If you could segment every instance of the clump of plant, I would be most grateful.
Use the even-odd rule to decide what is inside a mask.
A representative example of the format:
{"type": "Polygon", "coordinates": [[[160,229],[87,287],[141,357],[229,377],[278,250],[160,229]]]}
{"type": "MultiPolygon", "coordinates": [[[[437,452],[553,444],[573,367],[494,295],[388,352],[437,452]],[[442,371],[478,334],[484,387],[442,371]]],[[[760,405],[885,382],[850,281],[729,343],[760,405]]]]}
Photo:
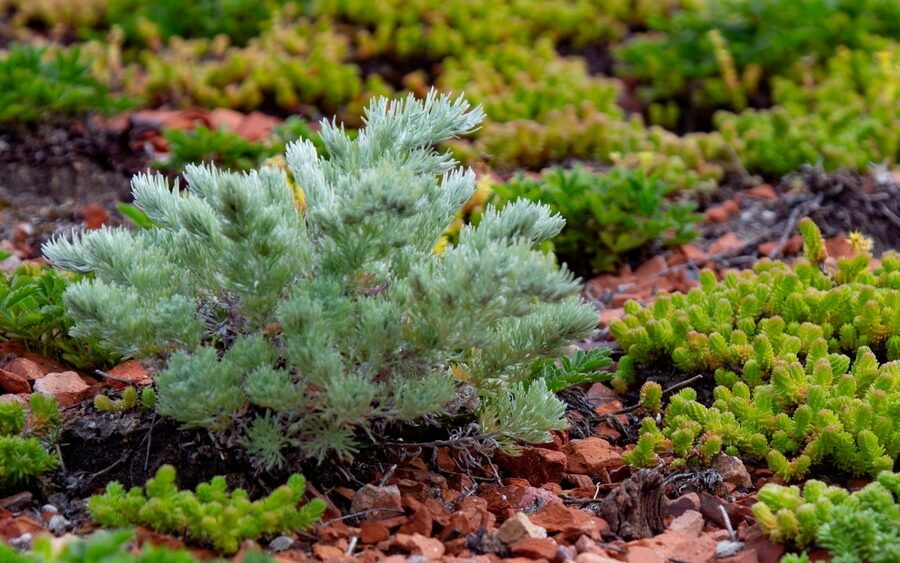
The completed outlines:
{"type": "Polygon", "coordinates": [[[106,5],[106,24],[121,26],[129,40],[156,48],[161,48],[170,37],[177,36],[184,38],[201,37],[211,38],[220,34],[227,36],[232,42],[241,45],[259,34],[268,22],[277,6],[282,3],[278,0],[200,0],[185,3],[174,0],[110,0],[106,5]]]}
{"type": "MultiPolygon", "coordinates": [[[[768,484],[759,491],[757,503],[753,505],[753,512],[760,527],[774,541],[788,544],[802,549],[815,545],[828,550],[832,560],[838,563],[860,561],[889,563],[900,558],[900,474],[884,470],[876,480],[853,494],[842,488],[827,485],[819,480],[808,480],[801,488],[768,484]]],[[[808,556],[791,556],[790,561],[809,561],[808,556]]]]}
{"type": "MultiPolygon", "coordinates": [[[[138,553],[132,546],[134,534],[131,530],[118,530],[114,531],[98,531],[86,538],[72,538],[60,546],[45,535],[35,540],[33,549],[22,554],[0,543],[0,559],[9,563],[109,563],[113,562],[142,563],[197,563],[198,559],[185,550],[152,545],[146,542],[138,553]]],[[[271,557],[260,551],[248,551],[242,559],[248,563],[268,563],[272,561],[271,557]]]]}
{"type": "Polygon", "coordinates": [[[94,396],[94,406],[97,411],[109,413],[118,413],[133,410],[139,407],[145,409],[153,409],[156,405],[156,395],[154,390],[150,387],[145,387],[139,394],[137,389],[133,386],[128,386],[122,392],[120,398],[114,399],[107,395],[100,393],[94,396]]]}
{"type": "Polygon", "coordinates": [[[264,144],[249,141],[237,134],[224,129],[213,130],[202,125],[191,130],[165,129],[163,135],[169,145],[169,154],[165,160],[155,163],[158,167],[181,171],[187,164],[212,163],[224,169],[237,170],[247,170],[258,166],[266,151],[264,144]]]}
{"type": "Polygon", "coordinates": [[[580,166],[569,170],[556,168],[545,171],[539,179],[531,179],[521,175],[509,182],[494,187],[496,193],[505,201],[521,197],[546,204],[566,220],[566,228],[552,240],[554,250],[560,258],[574,267],[602,272],[613,270],[624,256],[653,242],[668,246],[687,243],[697,236],[694,225],[702,217],[694,212],[694,203],[675,203],[669,199],[675,190],[673,186],[639,171],[614,168],[605,173],[594,173],[580,166]]]}
{"type": "Polygon", "coordinates": [[[35,393],[30,396],[30,412],[26,412],[26,406],[16,400],[0,400],[0,492],[25,484],[41,473],[55,469],[59,463],[55,453],[50,453],[47,448],[55,441],[61,422],[61,417],[58,404],[54,398],[50,396],[35,393]]]}
{"type": "Polygon", "coordinates": [[[225,477],[216,476],[209,482],[198,485],[195,492],[179,490],[175,482],[176,474],[174,467],[165,465],[159,468],[155,476],[146,482],[146,493],[136,486],[127,492],[117,481],[108,483],[104,494],[91,497],[88,501],[89,515],[100,525],[110,527],[142,525],[163,533],[185,534],[197,541],[209,541],[218,551],[228,554],[236,552],[242,541],[283,533],[290,533],[310,529],[324,512],[325,504],[321,499],[315,499],[298,508],[305,491],[305,479],[299,474],[292,475],[285,484],[272,492],[268,497],[251,502],[245,490],[239,489],[228,492],[225,477]]]}
{"type": "Polygon", "coordinates": [[[696,133],[680,136],[656,126],[648,127],[639,114],[627,117],[606,114],[588,103],[548,110],[542,122],[520,119],[499,123],[489,122],[475,143],[476,153],[488,156],[493,168],[506,170],[519,168],[540,169],[553,163],[575,158],[641,170],[681,189],[687,189],[708,186],[723,173],[720,163],[733,160],[718,133],[696,133]]]}
{"type": "Polygon", "coordinates": [[[63,294],[70,283],[79,278],[50,268],[26,263],[12,273],[0,272],[0,340],[20,340],[27,349],[47,356],[60,359],[76,367],[106,367],[116,360],[117,356],[108,352],[99,346],[96,339],[72,337],[67,334],[73,323],[72,319],[66,314],[63,303],[63,294]]]}
{"type": "Polygon", "coordinates": [[[354,37],[359,58],[366,59],[382,56],[403,60],[419,57],[436,60],[452,55],[484,50],[499,44],[531,45],[537,38],[546,37],[579,45],[624,36],[631,18],[637,19],[652,8],[635,7],[625,3],[610,5],[563,2],[548,4],[539,0],[523,0],[491,4],[475,3],[467,0],[427,1],[412,5],[398,0],[384,2],[374,9],[361,0],[351,0],[340,2],[321,2],[314,5],[313,14],[319,18],[330,18],[354,24],[362,28],[354,37]],[[505,25],[495,25],[500,20],[505,25]]]}
{"type": "Polygon", "coordinates": [[[482,105],[488,118],[496,123],[519,119],[545,121],[549,111],[569,106],[576,107],[582,104],[588,104],[607,115],[621,118],[625,112],[615,103],[620,94],[620,82],[603,77],[595,76],[590,73],[584,60],[560,57],[550,38],[543,38],[532,44],[507,43],[469,51],[462,55],[445,59],[437,86],[446,91],[465,91],[469,99],[482,105]]]}
{"type": "MultiPolygon", "coordinates": [[[[248,110],[258,109],[264,105],[295,113],[315,107],[318,112],[343,112],[347,116],[358,116],[370,94],[389,94],[393,91],[377,74],[363,80],[359,66],[349,62],[349,38],[330,27],[318,25],[308,20],[279,16],[258,35],[240,47],[232,45],[227,37],[221,35],[211,38],[181,39],[171,40],[167,48],[156,52],[142,53],[142,62],[128,65],[122,74],[126,89],[153,102],[187,104],[248,110]]],[[[105,64],[114,69],[122,66],[112,57],[104,56],[101,49],[101,57],[105,64]]]]}
{"type": "Polygon", "coordinates": [[[587,352],[579,349],[570,356],[565,356],[557,361],[546,359],[534,362],[532,369],[535,378],[543,380],[547,388],[551,392],[556,393],[577,385],[610,380],[612,372],[603,369],[613,364],[609,350],[605,348],[595,348],[587,352]]]}
{"type": "Polygon", "coordinates": [[[91,75],[88,64],[82,61],[80,52],[76,47],[67,50],[26,45],[13,44],[6,53],[0,55],[0,125],[26,124],[44,120],[75,116],[91,112],[108,113],[123,109],[127,102],[112,97],[109,93],[107,87],[91,75]]]}
{"type": "Polygon", "coordinates": [[[773,80],[774,107],[763,110],[749,110],[736,114],[720,112],[714,118],[717,129],[747,170],[767,174],[785,174],[807,164],[815,164],[829,171],[842,167],[865,171],[873,163],[893,164],[900,161],[900,135],[895,124],[900,97],[900,49],[895,48],[876,52],[839,49],[822,70],[799,65],[794,74],[773,80]]]}
{"type": "Polygon", "coordinates": [[[237,134],[226,129],[210,129],[204,126],[199,126],[191,130],[167,129],[162,132],[169,145],[169,154],[165,160],[156,163],[157,167],[181,172],[187,164],[212,163],[221,168],[237,171],[245,171],[257,167],[267,159],[283,155],[288,143],[309,138],[321,152],[324,148],[304,120],[292,117],[276,127],[268,138],[258,141],[250,141],[237,134]]]}
{"type": "Polygon", "coordinates": [[[641,80],[640,94],[649,102],[675,100],[702,108],[727,107],[741,112],[751,102],[765,100],[767,79],[788,71],[792,64],[804,58],[826,60],[840,44],[850,48],[873,50],[884,47],[899,31],[900,12],[895,2],[888,0],[800,0],[785,3],[779,0],[730,0],[723,2],[699,3],[695,6],[679,10],[670,17],[649,19],[651,33],[634,35],[615,51],[619,62],[616,74],[641,80]]]}
{"type": "Polygon", "coordinates": [[[431,93],[424,100],[374,101],[365,112],[367,124],[352,141],[339,126],[324,120],[320,134],[328,156],[319,155],[311,141],[293,142],[286,151],[289,169],[304,193],[306,206],[300,209],[281,169],[267,167],[247,174],[222,172],[211,167],[187,167],[188,190],[171,189],[163,177],[140,175],[134,179],[135,204],[154,222],[149,230],[102,229],[45,245],[46,257],[62,268],[95,274],[68,288],[64,302],[76,322],[71,334],[96,338],[125,357],[162,356],[168,363],[157,376],[159,411],[191,427],[239,432],[241,441],[265,467],[282,465],[286,449],[322,459],[330,450],[345,455],[356,451],[357,433],[377,420],[423,423],[441,421],[448,413],[477,419],[486,443],[512,449],[516,441],[544,442],[550,430],[564,427],[564,406],[531,371],[535,361],[562,356],[570,343],[593,333],[597,313],[577,297],[579,285],[571,273],[535,247],[558,234],[565,221],[542,205],[521,201],[486,210],[477,226],[464,226],[457,242],[438,254],[432,250],[476,187],[474,172],[457,168],[451,157],[433,151],[433,144],[476,128],[484,115],[464,101],[431,93]]]}
{"type": "Polygon", "coordinates": [[[854,257],[838,259],[836,268],[825,267],[826,250],[817,227],[807,218],[800,223],[807,257],[792,266],[768,260],[759,261],[752,271],[727,274],[720,283],[709,270],[701,273],[701,286],[686,294],[662,294],[646,309],[633,302],[626,304],[626,316],[609,327],[626,354],[620,361],[614,383],[621,390],[637,382],[639,367],[662,361],[672,363],[688,376],[699,374],[716,382],[712,406],[699,404],[696,389],[684,389],[672,396],[665,411],[661,434],[650,420],[631,460],[637,465],[653,465],[658,450],[668,448],[681,458],[707,461],[724,449],[728,454],[767,460],[769,467],[784,480],[800,478],[813,466],[834,467],[861,476],[892,468],[900,450],[900,428],[897,423],[900,395],[900,254],[885,253],[880,265],[872,267],[865,238],[852,237],[858,251],[854,257]]]}

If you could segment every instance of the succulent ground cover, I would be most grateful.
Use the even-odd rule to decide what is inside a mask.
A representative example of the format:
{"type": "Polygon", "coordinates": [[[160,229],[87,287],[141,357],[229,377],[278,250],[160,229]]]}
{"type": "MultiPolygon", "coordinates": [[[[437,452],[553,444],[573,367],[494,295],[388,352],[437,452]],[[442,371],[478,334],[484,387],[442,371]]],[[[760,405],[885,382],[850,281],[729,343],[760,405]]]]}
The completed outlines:
{"type": "Polygon", "coordinates": [[[542,2],[534,0],[388,2],[0,0],[0,541],[0,559],[18,562],[365,561],[818,561],[895,561],[900,553],[897,461],[900,450],[900,116],[900,7],[889,0],[542,2]]]}

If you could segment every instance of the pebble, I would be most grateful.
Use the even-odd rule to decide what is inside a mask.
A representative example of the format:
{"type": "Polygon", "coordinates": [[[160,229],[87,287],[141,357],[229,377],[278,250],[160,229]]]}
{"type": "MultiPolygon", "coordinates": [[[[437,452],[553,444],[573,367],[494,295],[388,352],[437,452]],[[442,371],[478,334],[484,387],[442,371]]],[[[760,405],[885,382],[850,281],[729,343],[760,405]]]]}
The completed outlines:
{"type": "Polygon", "coordinates": [[[50,518],[48,525],[49,530],[55,534],[63,534],[70,523],[64,516],[57,514],[50,518]]]}
{"type": "Polygon", "coordinates": [[[294,541],[293,539],[285,535],[281,535],[273,539],[269,544],[269,548],[273,551],[277,552],[286,550],[293,545],[294,541]]]}

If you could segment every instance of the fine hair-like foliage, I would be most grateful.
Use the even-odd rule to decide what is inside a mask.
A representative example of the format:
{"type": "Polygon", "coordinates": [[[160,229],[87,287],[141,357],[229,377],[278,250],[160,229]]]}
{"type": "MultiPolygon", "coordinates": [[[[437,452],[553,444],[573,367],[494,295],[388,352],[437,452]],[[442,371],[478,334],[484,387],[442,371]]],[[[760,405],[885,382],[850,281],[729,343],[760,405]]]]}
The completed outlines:
{"type": "Polygon", "coordinates": [[[481,109],[433,92],[422,100],[374,100],[366,110],[366,125],[353,140],[334,122],[323,121],[320,135],[325,157],[306,139],[287,146],[287,163],[306,204],[299,206],[282,170],[269,167],[247,173],[228,173],[207,166],[186,168],[187,191],[157,175],[138,175],[133,182],[135,203],[153,222],[152,229],[104,229],[45,244],[45,255],[58,267],[94,275],[68,288],[64,302],[75,323],[71,334],[94,337],[107,348],[128,357],[163,357],[167,365],[157,376],[160,412],[191,426],[239,432],[239,440],[267,468],[282,465],[288,447],[321,459],[329,451],[345,454],[355,452],[357,432],[374,420],[434,422],[445,414],[475,417],[489,443],[512,450],[516,441],[545,442],[550,430],[564,427],[564,408],[532,365],[562,356],[569,344],[592,333],[598,317],[591,307],[577,298],[578,280],[536,247],[560,232],[565,221],[542,205],[520,200],[486,212],[477,227],[463,227],[457,243],[436,253],[433,248],[475,189],[475,172],[458,168],[451,157],[433,150],[435,143],[476,130],[483,117],[481,109]]]}

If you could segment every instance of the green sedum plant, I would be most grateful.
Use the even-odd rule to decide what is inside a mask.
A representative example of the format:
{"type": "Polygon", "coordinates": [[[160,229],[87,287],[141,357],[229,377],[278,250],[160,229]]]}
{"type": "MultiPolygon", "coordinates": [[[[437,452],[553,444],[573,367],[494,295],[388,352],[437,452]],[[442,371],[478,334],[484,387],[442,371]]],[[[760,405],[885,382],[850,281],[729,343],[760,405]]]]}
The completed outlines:
{"type": "Polygon", "coordinates": [[[475,143],[476,152],[489,158],[492,166],[504,170],[519,168],[540,169],[551,164],[574,158],[642,170],[682,189],[708,186],[722,175],[723,170],[719,162],[732,159],[718,133],[695,133],[679,136],[658,126],[648,127],[640,115],[634,114],[626,118],[616,114],[611,115],[598,110],[588,102],[547,111],[541,122],[524,119],[517,119],[501,123],[489,122],[475,143]]]}
{"type": "Polygon", "coordinates": [[[59,359],[77,367],[106,367],[118,358],[101,348],[94,339],[72,338],[67,332],[74,322],[64,311],[63,295],[68,285],[79,278],[50,268],[26,263],[11,273],[0,271],[0,340],[20,340],[27,349],[59,359]]]}
{"type": "Polygon", "coordinates": [[[117,399],[113,399],[109,396],[101,393],[95,395],[93,403],[96,410],[100,412],[111,413],[116,413],[129,411],[140,407],[144,409],[153,409],[156,405],[156,394],[152,387],[145,387],[140,394],[134,386],[128,386],[121,392],[121,397],[117,399]]]}
{"type": "MultiPolygon", "coordinates": [[[[163,131],[163,136],[169,144],[169,155],[165,160],[155,163],[157,167],[175,171],[182,171],[187,164],[212,163],[220,168],[238,171],[244,171],[257,167],[267,159],[283,157],[287,144],[298,140],[307,139],[312,140],[320,152],[325,150],[318,138],[314,136],[307,122],[292,116],[276,127],[267,138],[257,141],[250,141],[235,133],[224,129],[213,130],[203,126],[199,126],[191,130],[167,129],[163,131]]],[[[134,207],[127,204],[121,204],[118,209],[132,214],[129,218],[134,218],[134,207]]],[[[146,226],[145,222],[138,226],[146,226]]]]}
{"type": "Polygon", "coordinates": [[[669,16],[649,19],[650,33],[636,34],[615,50],[618,59],[617,74],[641,80],[639,92],[647,101],[679,100],[698,107],[727,107],[740,111],[746,108],[750,100],[764,96],[767,79],[784,73],[794,63],[804,58],[826,60],[839,45],[857,49],[875,50],[881,48],[900,32],[900,10],[892,0],[797,0],[790,2],[779,0],[726,0],[714,2],[698,2],[669,16]]]}
{"type": "Polygon", "coordinates": [[[613,270],[627,253],[637,250],[655,241],[667,246],[687,243],[697,236],[693,226],[702,218],[699,214],[693,213],[694,203],[676,203],[667,199],[676,189],[655,177],[649,177],[641,171],[614,168],[605,173],[595,173],[581,167],[568,170],[556,168],[545,171],[539,180],[527,178],[521,175],[509,182],[494,186],[495,191],[504,201],[523,197],[532,201],[545,203],[566,219],[566,228],[552,240],[554,250],[560,258],[575,267],[603,272],[613,270]]]}
{"type": "Polygon", "coordinates": [[[102,531],[93,534],[85,539],[78,538],[65,543],[61,549],[55,548],[49,537],[41,537],[36,540],[33,549],[25,553],[20,553],[4,544],[0,544],[0,559],[10,563],[161,563],[195,563],[197,560],[184,550],[170,550],[161,547],[147,546],[138,554],[134,554],[130,548],[129,543],[134,534],[126,529],[112,532],[102,531]]]}
{"type": "Polygon", "coordinates": [[[895,42],[891,48],[875,52],[838,49],[822,71],[800,64],[793,75],[773,79],[773,95],[776,106],[763,110],[749,110],[736,114],[725,112],[717,113],[714,118],[717,129],[747,170],[772,175],[780,175],[798,169],[805,164],[819,165],[828,171],[843,167],[864,171],[873,163],[894,164],[900,161],[900,133],[896,126],[897,108],[900,103],[900,50],[895,42]]]}
{"type": "Polygon", "coordinates": [[[106,4],[106,24],[121,26],[127,38],[136,43],[157,47],[172,36],[189,37],[213,37],[223,33],[237,44],[244,44],[263,30],[274,10],[281,2],[277,0],[199,0],[187,3],[174,0],[109,0],[106,4]]]}
{"type": "Polygon", "coordinates": [[[62,268],[95,274],[70,287],[64,296],[67,309],[76,321],[71,334],[94,337],[124,356],[162,356],[168,364],[157,376],[159,411],[192,427],[237,431],[248,450],[267,467],[281,465],[286,448],[322,459],[330,450],[346,455],[356,451],[356,433],[377,419],[410,422],[454,413],[477,418],[488,441],[511,450],[517,440],[545,442],[551,429],[564,427],[564,406],[531,371],[535,361],[562,356],[569,344],[592,333],[597,314],[576,296],[580,286],[571,273],[534,247],[558,234],[565,221],[544,206],[522,201],[486,210],[478,226],[464,226],[457,243],[436,254],[432,249],[475,189],[474,172],[455,168],[453,159],[432,149],[436,142],[472,131],[483,117],[464,100],[429,94],[424,100],[374,101],[366,111],[367,126],[352,140],[334,123],[324,121],[320,135],[329,156],[320,156],[310,140],[288,146],[288,167],[306,197],[302,212],[282,171],[271,167],[245,174],[225,173],[210,167],[187,167],[188,191],[172,190],[163,177],[140,175],[134,181],[135,202],[156,226],[136,231],[105,229],[54,241],[43,248],[48,258],[62,268]]]}
{"type": "Polygon", "coordinates": [[[26,413],[26,406],[16,400],[0,400],[0,493],[12,487],[25,484],[41,473],[55,469],[58,464],[58,458],[49,452],[45,443],[52,441],[61,423],[61,417],[58,404],[53,397],[35,393],[30,396],[30,412],[26,413]]]}
{"type": "Polygon", "coordinates": [[[198,164],[202,162],[210,162],[223,169],[238,170],[248,170],[259,165],[266,151],[264,144],[249,141],[237,134],[224,129],[212,130],[202,125],[190,130],[168,129],[163,131],[163,136],[169,144],[169,155],[165,160],[156,163],[156,167],[174,170],[181,170],[188,164],[198,164]]]}
{"type": "Polygon", "coordinates": [[[608,381],[613,374],[605,369],[613,364],[608,348],[595,348],[586,352],[582,350],[577,350],[570,356],[564,356],[558,362],[547,359],[534,362],[532,370],[535,377],[544,381],[547,388],[550,392],[556,393],[573,386],[601,381],[608,381]]]}
{"type": "Polygon", "coordinates": [[[633,302],[626,304],[626,316],[609,327],[626,354],[620,361],[613,384],[621,390],[636,383],[641,366],[657,362],[670,362],[687,375],[702,374],[716,382],[711,406],[698,403],[696,389],[684,389],[672,396],[665,411],[660,437],[654,425],[644,429],[649,437],[639,447],[639,466],[654,463],[652,452],[667,445],[679,458],[709,460],[724,448],[727,453],[766,460],[770,468],[785,481],[802,477],[814,466],[833,467],[858,475],[874,475],[893,466],[900,451],[900,279],[900,255],[886,252],[879,266],[873,267],[860,237],[853,238],[859,247],[855,257],[838,259],[836,269],[824,268],[825,246],[815,225],[806,218],[800,223],[807,258],[792,266],[768,260],[759,261],[753,270],[727,274],[720,283],[709,270],[701,273],[701,286],[685,294],[662,294],[646,309],[633,302]]]}
{"type": "Polygon", "coordinates": [[[0,54],[0,125],[27,124],[45,120],[76,116],[92,112],[107,113],[124,109],[127,103],[110,95],[106,86],[92,76],[77,47],[68,50],[13,44],[6,53],[0,54]]]}
{"type": "Polygon", "coordinates": [[[138,487],[127,491],[116,481],[109,483],[104,494],[91,497],[88,501],[89,515],[100,525],[110,527],[142,525],[163,533],[186,534],[197,541],[209,541],[218,551],[228,554],[236,552],[243,540],[294,532],[311,528],[324,512],[325,504],[321,499],[315,499],[298,508],[305,491],[305,479],[300,475],[292,475],[285,484],[263,499],[250,501],[246,492],[239,488],[228,493],[225,477],[216,476],[209,482],[198,485],[195,492],[179,490],[175,483],[176,473],[174,467],[165,465],[159,468],[155,476],[146,482],[146,494],[138,487]]]}
{"type": "MultiPolygon", "coordinates": [[[[874,563],[885,563],[900,560],[900,476],[897,472],[883,471],[876,480],[853,494],[842,488],[827,485],[819,480],[808,480],[802,488],[768,484],[759,491],[757,503],[753,505],[753,513],[761,529],[774,541],[804,548],[815,545],[828,550],[832,561],[843,563],[863,561],[874,563]]],[[[791,561],[810,561],[804,556],[791,556],[791,561]]]]}

